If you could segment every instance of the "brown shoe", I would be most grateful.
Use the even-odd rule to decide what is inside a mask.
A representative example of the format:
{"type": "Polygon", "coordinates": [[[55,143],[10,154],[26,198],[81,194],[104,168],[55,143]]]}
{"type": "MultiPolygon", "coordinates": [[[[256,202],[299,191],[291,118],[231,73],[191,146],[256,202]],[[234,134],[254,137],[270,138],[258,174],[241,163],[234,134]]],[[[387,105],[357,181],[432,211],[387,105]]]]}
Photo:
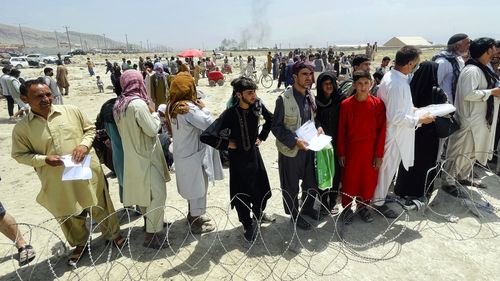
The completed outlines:
{"type": "Polygon", "coordinates": [[[88,252],[88,249],[87,244],[83,246],[76,246],[72,253],[68,259],[68,265],[71,266],[76,266],[76,265],[81,258],[88,252]]]}

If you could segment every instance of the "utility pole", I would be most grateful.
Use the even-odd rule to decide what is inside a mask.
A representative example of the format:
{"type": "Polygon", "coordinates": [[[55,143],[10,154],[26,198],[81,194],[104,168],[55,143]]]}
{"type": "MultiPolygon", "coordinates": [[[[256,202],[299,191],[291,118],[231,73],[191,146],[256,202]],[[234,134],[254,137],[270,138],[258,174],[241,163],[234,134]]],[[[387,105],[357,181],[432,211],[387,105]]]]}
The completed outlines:
{"type": "Polygon", "coordinates": [[[143,48],[142,41],[140,41],[140,46],[141,52],[143,48]]]}
{"type": "Polygon", "coordinates": [[[57,43],[57,47],[59,50],[59,43],[57,33],[58,32],[54,31],[55,35],[56,43],[57,43]]]}
{"type": "Polygon", "coordinates": [[[126,42],[126,50],[128,51],[129,50],[128,39],[127,34],[125,34],[126,42]]]}
{"type": "Polygon", "coordinates": [[[22,38],[23,48],[27,47],[25,46],[25,42],[21,27],[20,23],[19,26],[19,27],[21,38],[22,38]]]}
{"type": "Polygon", "coordinates": [[[107,49],[106,36],[107,35],[103,34],[104,40],[104,48],[107,49]]]}
{"type": "Polygon", "coordinates": [[[68,26],[63,26],[66,30],[67,38],[69,46],[69,50],[71,51],[72,50],[71,45],[70,39],[69,35],[68,26]]]}
{"type": "Polygon", "coordinates": [[[146,40],[146,46],[148,52],[149,50],[149,40],[146,40]]]}
{"type": "Polygon", "coordinates": [[[84,46],[82,40],[81,33],[79,34],[80,42],[81,49],[84,49],[84,46]]]}

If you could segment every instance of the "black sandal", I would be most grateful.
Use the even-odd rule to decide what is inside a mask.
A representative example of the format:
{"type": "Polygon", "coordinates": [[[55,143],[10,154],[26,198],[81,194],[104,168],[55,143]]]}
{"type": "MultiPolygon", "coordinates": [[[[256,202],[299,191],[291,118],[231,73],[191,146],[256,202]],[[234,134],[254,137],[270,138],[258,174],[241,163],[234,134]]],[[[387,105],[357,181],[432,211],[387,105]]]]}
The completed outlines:
{"type": "Polygon", "coordinates": [[[29,263],[36,258],[36,253],[31,245],[28,244],[18,248],[19,259],[18,257],[19,265],[19,266],[23,266],[29,263]]]}
{"type": "Polygon", "coordinates": [[[393,210],[386,205],[385,204],[381,206],[377,206],[376,208],[384,217],[388,218],[393,219],[398,217],[398,214],[393,210]]]}
{"type": "Polygon", "coordinates": [[[165,236],[161,236],[157,234],[154,234],[151,239],[152,240],[146,241],[144,241],[143,244],[144,247],[147,248],[158,250],[164,249],[170,247],[169,241],[168,240],[165,236]]]}

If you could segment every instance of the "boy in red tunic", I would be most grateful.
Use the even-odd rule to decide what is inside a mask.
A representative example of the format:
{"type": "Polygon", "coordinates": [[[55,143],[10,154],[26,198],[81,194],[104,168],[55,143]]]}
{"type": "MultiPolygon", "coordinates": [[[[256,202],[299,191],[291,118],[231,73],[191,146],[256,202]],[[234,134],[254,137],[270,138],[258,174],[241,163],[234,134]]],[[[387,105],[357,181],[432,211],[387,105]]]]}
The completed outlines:
{"type": "Polygon", "coordinates": [[[378,170],[382,163],[386,131],[386,121],[385,106],[380,99],[369,94],[372,84],[371,75],[365,71],[354,71],[353,80],[354,95],[343,101],[340,110],[340,116],[338,132],[337,149],[340,165],[344,167],[342,172],[342,205],[344,209],[342,216],[345,223],[349,225],[353,214],[350,205],[353,197],[357,200],[357,211],[363,221],[372,222],[373,218],[367,206],[373,197],[378,177],[378,170]]]}

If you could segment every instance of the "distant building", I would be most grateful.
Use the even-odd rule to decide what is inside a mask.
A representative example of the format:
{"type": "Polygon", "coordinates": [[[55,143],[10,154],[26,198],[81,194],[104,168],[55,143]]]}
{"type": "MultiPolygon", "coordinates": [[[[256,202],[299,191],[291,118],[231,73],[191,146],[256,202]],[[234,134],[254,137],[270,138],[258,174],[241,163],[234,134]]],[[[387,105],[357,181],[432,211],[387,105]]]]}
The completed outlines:
{"type": "Polygon", "coordinates": [[[432,43],[422,37],[410,37],[398,36],[392,38],[386,42],[383,46],[386,47],[402,47],[407,45],[418,46],[432,46],[432,43]]]}

